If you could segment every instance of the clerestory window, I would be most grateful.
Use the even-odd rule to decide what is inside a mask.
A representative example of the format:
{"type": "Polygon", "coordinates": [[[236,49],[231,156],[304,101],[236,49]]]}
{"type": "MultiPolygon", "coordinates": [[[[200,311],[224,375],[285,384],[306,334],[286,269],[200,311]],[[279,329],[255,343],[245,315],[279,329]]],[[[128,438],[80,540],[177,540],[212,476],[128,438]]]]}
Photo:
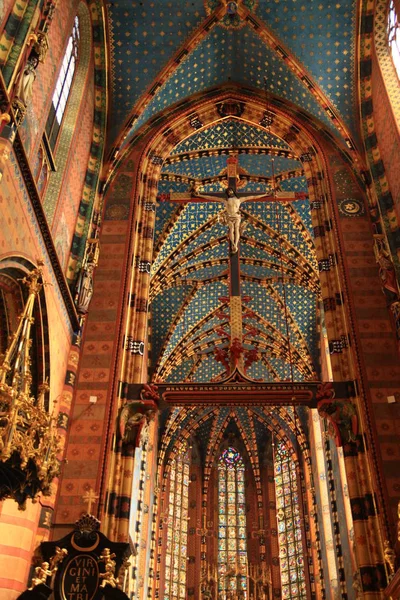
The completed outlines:
{"type": "Polygon", "coordinates": [[[54,150],[67,104],[77,63],[79,54],[79,41],[80,37],[79,26],[79,19],[76,15],[74,22],[73,28],[70,36],[68,42],[61,68],[57,81],[48,118],[46,125],[46,132],[49,144],[52,151],[54,150]]]}

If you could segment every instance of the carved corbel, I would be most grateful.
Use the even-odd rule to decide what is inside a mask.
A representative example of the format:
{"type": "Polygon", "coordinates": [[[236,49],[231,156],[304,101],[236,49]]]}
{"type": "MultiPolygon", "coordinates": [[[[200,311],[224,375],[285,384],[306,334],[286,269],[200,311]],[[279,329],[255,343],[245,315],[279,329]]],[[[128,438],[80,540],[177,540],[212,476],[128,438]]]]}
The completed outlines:
{"type": "Polygon", "coordinates": [[[140,393],[140,399],[132,401],[127,403],[121,408],[118,419],[118,432],[123,444],[132,445],[136,447],[144,446],[148,440],[149,426],[151,422],[155,419],[158,412],[158,403],[160,398],[157,386],[153,384],[145,384],[140,393]]]}
{"type": "Polygon", "coordinates": [[[320,385],[316,395],[318,412],[320,416],[324,421],[327,427],[328,435],[334,440],[337,447],[339,447],[346,443],[355,441],[358,433],[358,419],[356,409],[354,405],[351,401],[342,399],[335,399],[333,385],[330,383],[325,383],[320,385]]]}

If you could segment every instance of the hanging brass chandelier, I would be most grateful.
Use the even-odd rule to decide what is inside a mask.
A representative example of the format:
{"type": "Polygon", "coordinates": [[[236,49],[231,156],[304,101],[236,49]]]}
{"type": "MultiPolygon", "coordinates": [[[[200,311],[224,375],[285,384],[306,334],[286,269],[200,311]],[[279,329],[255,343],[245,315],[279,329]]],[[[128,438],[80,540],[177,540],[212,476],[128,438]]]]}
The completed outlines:
{"type": "Polygon", "coordinates": [[[45,407],[45,395],[49,388],[46,380],[40,385],[36,398],[31,392],[32,378],[30,352],[32,343],[31,332],[35,302],[43,286],[42,269],[40,265],[21,281],[28,289],[28,296],[16,330],[12,335],[5,354],[0,357],[0,500],[9,497],[14,498],[18,504],[20,509],[24,509],[27,497],[33,499],[40,493],[50,495],[50,483],[60,470],[57,455],[60,449],[54,419],[45,407]]]}

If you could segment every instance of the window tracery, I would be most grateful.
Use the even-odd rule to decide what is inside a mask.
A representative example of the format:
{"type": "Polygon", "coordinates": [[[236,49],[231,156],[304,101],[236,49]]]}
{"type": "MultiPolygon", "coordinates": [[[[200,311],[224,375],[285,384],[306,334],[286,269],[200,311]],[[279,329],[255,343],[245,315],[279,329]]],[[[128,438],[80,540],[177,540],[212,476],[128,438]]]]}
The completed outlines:
{"type": "Polygon", "coordinates": [[[69,38],[67,46],[53,96],[52,103],[46,126],[46,132],[51,148],[54,149],[68,100],[78,58],[79,50],[80,31],[79,26],[79,17],[76,15],[71,34],[69,38]]]}
{"type": "Polygon", "coordinates": [[[248,567],[246,535],[245,472],[244,462],[238,451],[234,447],[229,447],[221,453],[218,464],[218,509],[219,513],[218,522],[218,584],[219,598],[229,600],[230,597],[236,597],[245,600],[247,596],[247,573],[248,567]]]}
{"type": "Polygon", "coordinates": [[[166,546],[165,579],[165,585],[164,600],[184,600],[186,596],[187,538],[188,516],[189,474],[189,450],[185,445],[179,453],[177,457],[172,460],[170,471],[170,484],[169,489],[167,541],[166,546]]]}
{"type": "Polygon", "coordinates": [[[284,443],[280,440],[276,447],[274,463],[278,535],[280,568],[282,588],[282,597],[288,600],[306,600],[306,586],[302,540],[301,519],[300,514],[298,486],[297,482],[296,465],[292,459],[284,443]]]}

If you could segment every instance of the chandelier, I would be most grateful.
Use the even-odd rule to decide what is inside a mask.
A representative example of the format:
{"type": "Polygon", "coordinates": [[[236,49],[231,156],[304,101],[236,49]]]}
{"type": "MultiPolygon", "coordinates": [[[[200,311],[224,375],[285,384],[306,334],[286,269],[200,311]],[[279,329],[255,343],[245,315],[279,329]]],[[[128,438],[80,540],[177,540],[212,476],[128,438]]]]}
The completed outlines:
{"type": "Polygon", "coordinates": [[[28,288],[28,296],[16,330],[12,335],[5,354],[0,356],[0,500],[10,497],[16,500],[20,509],[24,510],[27,497],[33,499],[40,493],[50,495],[50,483],[59,471],[59,462],[57,457],[60,447],[53,416],[47,410],[45,404],[45,394],[50,389],[46,381],[41,384],[36,397],[31,393],[32,378],[30,353],[31,343],[31,328],[34,321],[33,313],[36,299],[43,286],[41,263],[21,281],[28,288]]]}

